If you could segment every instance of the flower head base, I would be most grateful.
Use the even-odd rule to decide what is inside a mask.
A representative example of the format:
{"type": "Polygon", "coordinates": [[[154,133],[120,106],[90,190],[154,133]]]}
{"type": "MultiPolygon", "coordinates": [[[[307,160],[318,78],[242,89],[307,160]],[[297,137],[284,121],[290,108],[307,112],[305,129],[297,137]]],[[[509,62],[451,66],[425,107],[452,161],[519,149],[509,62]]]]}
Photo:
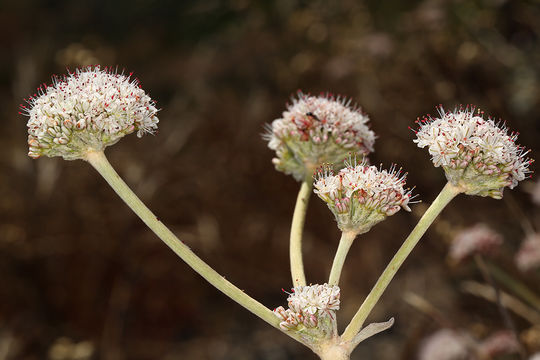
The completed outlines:
{"type": "Polygon", "coordinates": [[[324,201],[335,216],[340,230],[345,231],[351,231],[359,234],[367,232],[373,226],[387,217],[394,214],[402,208],[410,212],[408,205],[411,199],[411,190],[404,189],[406,174],[401,175],[401,170],[396,170],[394,166],[388,171],[380,169],[374,166],[369,166],[364,162],[358,165],[353,160],[345,163],[346,167],[339,171],[336,176],[329,167],[320,168],[318,174],[318,179],[314,184],[314,192],[324,201]]]}
{"type": "Polygon", "coordinates": [[[320,285],[300,286],[293,288],[288,298],[288,310],[281,307],[276,308],[274,312],[281,321],[279,326],[286,331],[295,331],[300,332],[309,343],[314,343],[318,340],[335,335],[336,330],[336,319],[335,312],[340,308],[340,290],[338,286],[325,285],[320,285]]]}
{"type": "Polygon", "coordinates": [[[324,163],[340,163],[351,151],[363,156],[372,152],[375,139],[375,135],[366,125],[369,119],[357,106],[350,106],[350,100],[329,95],[316,97],[298,92],[298,99],[294,99],[280,118],[273,121],[265,135],[265,139],[269,141],[269,148],[276,151],[276,157],[272,160],[277,170],[293,175],[296,180],[301,181],[312,176],[316,169],[324,163]]]}
{"type": "Polygon", "coordinates": [[[61,79],[54,79],[52,86],[40,87],[39,92],[27,100],[29,107],[21,105],[22,113],[29,116],[28,125],[29,157],[36,158],[44,155],[49,157],[60,156],[67,160],[84,159],[87,151],[99,151],[117,142],[121,137],[136,131],[139,138],[145,133],[153,133],[157,128],[158,119],[156,116],[157,110],[153,101],[140,87],[137,80],[133,80],[127,76],[96,66],[79,69],[61,79]]]}
{"type": "Polygon", "coordinates": [[[466,194],[473,195],[488,196],[498,199],[502,198],[504,187],[514,188],[530,171],[528,167],[532,160],[525,158],[528,151],[516,144],[517,134],[513,133],[508,136],[506,127],[497,125],[491,118],[484,119],[482,111],[475,114],[475,107],[460,108],[452,112],[445,112],[441,106],[439,112],[439,118],[433,118],[429,116],[417,121],[420,125],[420,129],[416,133],[417,137],[414,141],[421,148],[428,147],[433,162],[436,167],[442,166],[450,183],[463,189],[466,194]]]}

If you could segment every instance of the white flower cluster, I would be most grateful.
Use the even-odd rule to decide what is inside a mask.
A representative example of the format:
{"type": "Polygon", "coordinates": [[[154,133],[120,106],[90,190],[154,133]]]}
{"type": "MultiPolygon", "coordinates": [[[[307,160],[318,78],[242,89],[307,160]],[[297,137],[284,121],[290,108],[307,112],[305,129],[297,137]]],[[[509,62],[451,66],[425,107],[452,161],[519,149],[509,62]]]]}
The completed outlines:
{"type": "Polygon", "coordinates": [[[375,135],[367,126],[369,119],[357,106],[350,106],[351,101],[341,97],[335,97],[330,95],[317,97],[304,94],[300,92],[298,96],[282,115],[282,117],[273,121],[269,127],[264,139],[269,141],[269,148],[276,151],[276,156],[273,160],[277,170],[290,174],[300,181],[312,176],[316,168],[325,163],[340,163],[351,151],[363,156],[373,151],[375,135]]]}
{"type": "Polygon", "coordinates": [[[157,110],[154,102],[140,87],[137,80],[133,80],[127,76],[96,66],[79,69],[62,79],[56,79],[51,86],[40,88],[39,94],[35,94],[27,100],[29,107],[21,105],[23,113],[29,116],[28,125],[29,157],[37,158],[43,155],[51,157],[60,156],[68,160],[84,158],[86,152],[93,150],[102,150],[106,147],[115,143],[122,137],[136,131],[139,138],[145,133],[153,133],[157,128],[158,119],[156,116],[157,110]]]}
{"type": "Polygon", "coordinates": [[[472,227],[464,229],[457,234],[452,241],[449,253],[450,259],[456,262],[459,262],[471,255],[478,254],[491,254],[503,244],[503,236],[484,224],[480,223],[472,227]]]}
{"type": "Polygon", "coordinates": [[[317,328],[323,319],[328,319],[333,323],[335,320],[335,311],[339,310],[340,304],[340,288],[337,286],[331,286],[327,284],[322,285],[300,286],[293,288],[288,298],[288,310],[280,306],[274,310],[275,313],[281,321],[279,326],[284,330],[298,330],[300,324],[307,328],[317,328]]]}
{"type": "Polygon", "coordinates": [[[314,192],[324,201],[335,216],[339,227],[343,231],[353,231],[359,234],[366,232],[373,226],[387,217],[394,214],[402,208],[410,212],[408,205],[411,199],[411,191],[404,189],[406,174],[401,175],[401,169],[397,171],[393,165],[389,171],[379,169],[374,166],[368,166],[366,162],[356,165],[349,161],[345,168],[341,169],[336,176],[329,167],[324,167],[319,170],[318,179],[314,184],[314,192]]]}
{"type": "Polygon", "coordinates": [[[474,111],[474,107],[461,108],[453,112],[445,112],[441,106],[439,112],[439,118],[426,117],[418,121],[420,128],[416,133],[417,137],[414,141],[421,148],[428,147],[433,162],[436,167],[442,166],[445,170],[447,179],[453,184],[464,188],[466,194],[486,196],[501,198],[504,187],[514,188],[530,172],[528,167],[532,160],[524,158],[528,151],[516,144],[517,134],[508,135],[506,127],[497,125],[491,118],[483,119],[483,113],[474,111]]]}

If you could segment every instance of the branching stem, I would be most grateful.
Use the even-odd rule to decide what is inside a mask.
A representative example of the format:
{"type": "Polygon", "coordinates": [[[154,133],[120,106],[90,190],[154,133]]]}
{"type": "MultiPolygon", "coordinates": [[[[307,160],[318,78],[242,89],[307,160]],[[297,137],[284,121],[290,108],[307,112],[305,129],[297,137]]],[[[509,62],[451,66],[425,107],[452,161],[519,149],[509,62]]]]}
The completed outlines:
{"type": "Polygon", "coordinates": [[[451,183],[447,183],[430,207],[426,211],[416,226],[404,242],[392,259],[362,304],[350,323],[347,327],[342,336],[342,340],[350,342],[361,329],[366,319],[382,295],[400,267],[428,228],[439,214],[450,201],[462,191],[451,183]]]}

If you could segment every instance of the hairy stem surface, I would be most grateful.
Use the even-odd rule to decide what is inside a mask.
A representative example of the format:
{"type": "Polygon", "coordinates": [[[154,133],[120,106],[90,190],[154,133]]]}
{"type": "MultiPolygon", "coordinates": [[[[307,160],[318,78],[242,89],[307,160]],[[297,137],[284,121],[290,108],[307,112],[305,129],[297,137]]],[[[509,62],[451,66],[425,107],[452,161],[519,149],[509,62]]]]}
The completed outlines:
{"type": "Polygon", "coordinates": [[[302,253],[302,241],[303,229],[310,196],[311,195],[312,183],[308,180],[304,180],[299,191],[293,215],[290,236],[290,262],[293,287],[306,285],[302,253]]]}
{"type": "Polygon", "coordinates": [[[426,211],[418,223],[389,263],[371,291],[368,295],[348,326],[342,336],[343,341],[350,341],[359,332],[368,316],[407,257],[435,219],[448,203],[462,191],[450,183],[447,183],[430,207],[426,211]]]}
{"type": "Polygon", "coordinates": [[[357,233],[351,232],[343,232],[341,237],[337,251],[333,261],[328,283],[330,285],[338,285],[345,260],[350,248],[353,243],[357,233]]]}
{"type": "MultiPolygon", "coordinates": [[[[156,217],[133,192],[120,177],[108,161],[103,151],[87,153],[87,160],[103,177],[121,198],[160,239],[194,270],[211,284],[233,300],[274,327],[279,329],[279,320],[272,311],[257,301],[246,294],[240,289],[225,279],[195,254],[183,243],[160,221],[156,217]]],[[[291,333],[286,334],[294,337],[291,333]]]]}

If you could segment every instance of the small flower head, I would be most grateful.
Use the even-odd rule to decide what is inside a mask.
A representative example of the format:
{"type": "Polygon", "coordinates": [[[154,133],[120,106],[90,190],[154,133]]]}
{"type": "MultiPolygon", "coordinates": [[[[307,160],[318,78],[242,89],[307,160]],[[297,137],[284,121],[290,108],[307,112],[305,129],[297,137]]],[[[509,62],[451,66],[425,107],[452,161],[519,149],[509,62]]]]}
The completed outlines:
{"type": "Polygon", "coordinates": [[[449,258],[456,263],[460,262],[471,255],[478,254],[483,254],[490,255],[502,245],[503,239],[501,235],[486,225],[484,224],[477,224],[474,226],[461,231],[453,238],[449,253],[449,258]]]}
{"type": "Polygon", "coordinates": [[[52,86],[40,86],[39,93],[32,96],[27,100],[29,106],[21,105],[22,113],[28,116],[28,131],[29,157],[36,158],[44,155],[49,157],[60,156],[67,160],[84,159],[87,151],[99,151],[115,143],[125,135],[135,132],[140,137],[145,133],[153,133],[157,128],[158,119],[156,115],[157,111],[154,101],[140,88],[137,81],[128,76],[95,66],[79,69],[61,79],[54,78],[52,86]]]}
{"type": "Polygon", "coordinates": [[[316,97],[299,92],[298,96],[283,114],[281,118],[274,120],[269,127],[264,139],[269,140],[269,148],[276,151],[276,157],[272,160],[277,170],[290,174],[298,181],[302,181],[312,176],[316,168],[325,163],[340,163],[350,151],[366,157],[373,150],[375,135],[367,126],[369,119],[358,106],[350,106],[350,100],[329,95],[316,97]]]}
{"type": "Polygon", "coordinates": [[[366,232],[373,226],[387,217],[394,214],[402,208],[410,212],[409,204],[411,197],[411,191],[404,188],[406,174],[401,174],[401,170],[396,170],[394,166],[388,171],[380,169],[374,166],[368,166],[365,161],[358,165],[353,160],[345,163],[346,167],[340,170],[336,176],[328,166],[318,170],[318,178],[314,184],[314,192],[324,201],[335,216],[340,230],[354,232],[358,234],[366,232]]]}
{"type": "Polygon", "coordinates": [[[336,320],[335,312],[340,309],[340,290],[338,286],[333,286],[324,284],[320,285],[300,286],[293,288],[288,298],[288,310],[281,307],[276,308],[274,312],[281,321],[280,326],[283,330],[290,331],[299,331],[310,341],[315,341],[322,338],[327,338],[333,335],[335,330],[336,320]]]}
{"type": "Polygon", "coordinates": [[[536,233],[528,236],[524,239],[515,257],[515,262],[518,268],[522,271],[528,271],[536,268],[540,268],[540,234],[536,233]]]}
{"type": "Polygon", "coordinates": [[[418,359],[421,360],[464,360],[468,359],[471,352],[469,346],[469,341],[466,334],[448,329],[441,329],[424,340],[420,349],[418,359]]]}
{"type": "Polygon", "coordinates": [[[513,188],[530,173],[529,164],[533,161],[525,157],[528,152],[522,147],[516,144],[517,134],[513,133],[509,135],[505,126],[498,125],[490,118],[484,119],[482,112],[476,112],[474,107],[459,108],[453,112],[446,112],[440,106],[438,119],[429,116],[417,121],[420,125],[420,129],[416,133],[417,137],[414,141],[421,148],[428,147],[433,162],[436,167],[442,166],[450,183],[463,189],[466,194],[473,195],[488,196],[498,199],[502,198],[504,187],[513,188]]]}

